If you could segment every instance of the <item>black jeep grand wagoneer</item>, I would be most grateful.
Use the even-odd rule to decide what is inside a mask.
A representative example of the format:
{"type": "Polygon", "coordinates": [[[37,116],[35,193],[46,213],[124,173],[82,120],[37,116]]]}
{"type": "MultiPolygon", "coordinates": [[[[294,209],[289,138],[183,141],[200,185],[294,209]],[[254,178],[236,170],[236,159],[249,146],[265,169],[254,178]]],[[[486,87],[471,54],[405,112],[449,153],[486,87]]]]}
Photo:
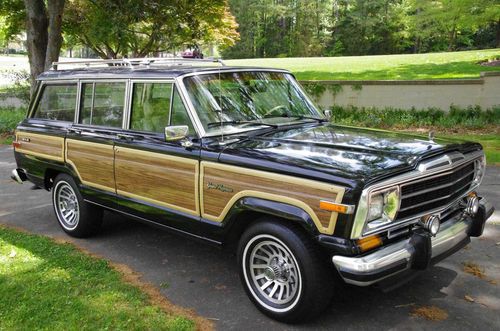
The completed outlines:
{"type": "Polygon", "coordinates": [[[485,159],[481,144],[452,141],[336,125],[315,107],[289,72],[282,70],[209,66],[203,61],[144,59],[140,60],[89,61],[81,68],[49,71],[38,77],[38,87],[27,117],[17,128],[14,144],[17,167],[11,175],[18,183],[27,180],[52,192],[55,215],[62,229],[71,236],[86,237],[99,230],[104,208],[216,244],[236,243],[241,280],[249,297],[261,311],[274,318],[290,322],[312,317],[326,307],[332,294],[333,283],[340,280],[361,286],[404,279],[460,249],[474,237],[482,235],[486,219],[494,212],[492,206],[475,192],[484,175],[485,159]]]}

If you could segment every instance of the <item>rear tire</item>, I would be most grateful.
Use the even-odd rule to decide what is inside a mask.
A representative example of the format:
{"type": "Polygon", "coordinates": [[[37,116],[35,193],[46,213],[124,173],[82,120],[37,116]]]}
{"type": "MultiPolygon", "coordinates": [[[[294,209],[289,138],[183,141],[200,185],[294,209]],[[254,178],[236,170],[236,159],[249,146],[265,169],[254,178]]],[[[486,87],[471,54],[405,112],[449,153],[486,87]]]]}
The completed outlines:
{"type": "Polygon", "coordinates": [[[314,244],[300,229],[288,226],[278,221],[266,221],[256,223],[248,228],[241,237],[238,248],[238,262],[241,281],[249,297],[259,310],[270,317],[283,322],[291,323],[302,322],[314,318],[327,308],[333,292],[333,279],[331,269],[326,266],[314,244]]]}
{"type": "Polygon", "coordinates": [[[72,177],[66,174],[59,174],[55,179],[52,189],[52,201],[57,220],[64,231],[71,236],[80,238],[87,237],[97,232],[102,224],[103,210],[98,207],[85,202],[79,191],[77,186],[72,177]]]}

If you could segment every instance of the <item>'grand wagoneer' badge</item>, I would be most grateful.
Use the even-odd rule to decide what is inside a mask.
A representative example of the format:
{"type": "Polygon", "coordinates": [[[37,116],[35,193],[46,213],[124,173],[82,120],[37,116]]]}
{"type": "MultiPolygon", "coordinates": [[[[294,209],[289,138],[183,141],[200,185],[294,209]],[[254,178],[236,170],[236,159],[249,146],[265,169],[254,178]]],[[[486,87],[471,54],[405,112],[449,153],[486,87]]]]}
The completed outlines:
{"type": "Polygon", "coordinates": [[[207,187],[209,190],[212,189],[218,190],[226,193],[230,193],[233,192],[233,189],[229,187],[225,186],[222,184],[215,184],[211,182],[208,182],[207,185],[207,187]]]}

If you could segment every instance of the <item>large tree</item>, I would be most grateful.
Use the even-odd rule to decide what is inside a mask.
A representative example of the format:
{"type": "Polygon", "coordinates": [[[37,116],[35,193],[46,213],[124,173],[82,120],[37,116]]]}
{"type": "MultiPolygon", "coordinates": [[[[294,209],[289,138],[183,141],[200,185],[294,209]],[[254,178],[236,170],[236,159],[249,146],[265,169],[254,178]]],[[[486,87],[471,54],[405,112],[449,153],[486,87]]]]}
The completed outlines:
{"type": "Polygon", "coordinates": [[[24,0],[26,15],[26,25],[28,57],[29,59],[32,84],[32,92],[33,90],[36,77],[41,73],[49,68],[53,62],[58,60],[62,42],[62,17],[64,8],[65,0],[49,0],[45,1],[39,0],[24,0]]]}
{"type": "Polygon", "coordinates": [[[141,57],[167,50],[175,49],[183,44],[207,43],[214,42],[223,47],[232,45],[238,37],[234,17],[228,12],[226,0],[199,0],[195,1],[183,0],[176,1],[162,0],[69,0],[65,16],[65,32],[90,48],[102,58],[115,58],[124,56],[141,57]]]}

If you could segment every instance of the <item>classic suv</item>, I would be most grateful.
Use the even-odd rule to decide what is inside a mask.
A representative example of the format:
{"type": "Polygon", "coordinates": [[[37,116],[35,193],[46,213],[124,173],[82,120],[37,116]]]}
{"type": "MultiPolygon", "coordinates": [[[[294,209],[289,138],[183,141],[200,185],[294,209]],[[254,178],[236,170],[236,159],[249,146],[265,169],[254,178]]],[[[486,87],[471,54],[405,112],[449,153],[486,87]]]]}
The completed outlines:
{"type": "Polygon", "coordinates": [[[278,320],[292,322],[314,317],[327,307],[335,282],[342,281],[361,286],[403,280],[465,246],[472,237],[480,236],[494,207],[475,193],[485,172],[485,157],[480,144],[392,133],[386,131],[335,125],[317,110],[291,74],[284,70],[207,66],[208,61],[184,62],[169,60],[86,61],[85,68],[47,71],[38,78],[38,87],[27,117],[17,128],[14,144],[17,167],[11,176],[19,183],[28,180],[52,193],[55,215],[62,229],[71,236],[86,237],[98,230],[105,209],[215,244],[236,247],[241,280],[249,297],[262,312],[278,320]]]}

